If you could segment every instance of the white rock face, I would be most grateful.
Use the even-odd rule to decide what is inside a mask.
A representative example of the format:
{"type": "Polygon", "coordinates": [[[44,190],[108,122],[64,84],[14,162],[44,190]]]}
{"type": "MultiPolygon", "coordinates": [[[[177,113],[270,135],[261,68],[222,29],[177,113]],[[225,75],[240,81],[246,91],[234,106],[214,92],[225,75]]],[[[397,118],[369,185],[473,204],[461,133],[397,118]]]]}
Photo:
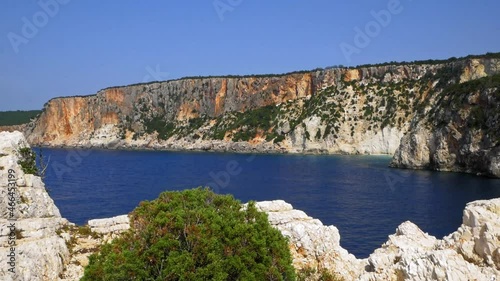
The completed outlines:
{"type": "Polygon", "coordinates": [[[388,241],[379,249],[374,251],[367,260],[366,272],[362,273],[356,280],[445,280],[500,280],[500,264],[499,260],[500,246],[500,198],[491,200],[475,201],[468,204],[464,211],[462,226],[455,232],[441,240],[422,232],[417,226],[410,222],[406,222],[399,226],[395,234],[390,236],[388,241]]]}
{"type": "Polygon", "coordinates": [[[473,262],[479,265],[484,264],[500,270],[500,198],[497,199],[476,201],[469,203],[464,210],[462,226],[455,232],[444,238],[443,245],[452,248],[461,254],[465,259],[473,262]]]}
{"type": "Polygon", "coordinates": [[[89,140],[90,145],[94,146],[95,147],[108,147],[108,146],[112,145],[112,143],[117,141],[119,130],[114,124],[105,124],[100,128],[95,130],[89,140]]]}
{"type": "Polygon", "coordinates": [[[289,152],[294,153],[314,153],[319,152],[333,154],[361,154],[365,155],[384,154],[394,154],[399,145],[401,139],[405,133],[405,129],[400,129],[393,127],[387,127],[382,130],[378,130],[364,131],[361,125],[351,137],[349,126],[341,127],[341,135],[337,138],[330,136],[323,139],[315,139],[317,138],[307,139],[305,135],[306,130],[310,136],[314,136],[318,131],[323,132],[326,130],[326,125],[317,125],[317,121],[314,117],[304,121],[306,128],[298,127],[293,131],[293,135],[288,138],[289,144],[289,152]]]}
{"type": "Polygon", "coordinates": [[[46,280],[50,281],[57,280],[64,269],[65,265],[69,259],[69,252],[64,239],[57,235],[57,230],[67,224],[67,220],[63,219],[53,201],[47,193],[41,179],[33,175],[24,174],[18,163],[17,150],[22,147],[29,147],[21,132],[0,132],[0,273],[0,280],[46,280]],[[15,175],[17,187],[12,194],[9,194],[9,175],[15,175]],[[10,198],[14,198],[15,205],[13,209],[9,209],[10,198]],[[8,264],[12,259],[8,255],[15,255],[15,263],[8,264]],[[10,236],[13,225],[16,235],[10,236]],[[9,173],[9,169],[15,172],[9,173]],[[15,215],[11,218],[11,212],[15,215]],[[14,241],[13,236],[17,237],[14,241]]]}
{"type": "Polygon", "coordinates": [[[123,215],[114,217],[110,218],[100,219],[88,220],[88,224],[93,232],[104,234],[115,234],[120,233],[129,229],[130,227],[129,219],[127,215],[123,215]]]}
{"type": "Polygon", "coordinates": [[[309,217],[302,211],[293,209],[293,206],[281,200],[276,201],[262,202],[257,202],[256,206],[259,210],[267,213],[271,225],[277,228],[285,236],[289,238],[290,248],[293,258],[294,267],[298,269],[307,268],[311,268],[320,270],[325,269],[340,276],[353,276],[362,269],[363,264],[352,255],[340,246],[340,235],[338,229],[334,226],[324,226],[319,220],[309,217]]]}

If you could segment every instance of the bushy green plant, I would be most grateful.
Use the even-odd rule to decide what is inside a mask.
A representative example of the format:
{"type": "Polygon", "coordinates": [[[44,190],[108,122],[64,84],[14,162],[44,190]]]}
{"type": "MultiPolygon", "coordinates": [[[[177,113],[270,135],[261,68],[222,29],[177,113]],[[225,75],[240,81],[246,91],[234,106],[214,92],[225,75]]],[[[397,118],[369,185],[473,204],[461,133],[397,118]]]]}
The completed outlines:
{"type": "Polygon", "coordinates": [[[100,253],[91,256],[82,280],[248,280],[295,280],[295,274],[287,241],[279,231],[270,226],[265,213],[257,211],[254,203],[250,203],[243,209],[241,203],[229,195],[217,195],[205,187],[179,192],[163,192],[157,200],[143,202],[131,214],[131,229],[120,238],[115,239],[112,243],[103,246],[100,253]]]}
{"type": "Polygon", "coordinates": [[[279,143],[285,140],[285,135],[279,135],[274,139],[274,143],[279,143]]]}
{"type": "Polygon", "coordinates": [[[158,137],[163,140],[167,140],[169,138],[173,135],[176,128],[176,125],[171,122],[167,122],[161,117],[156,116],[151,119],[145,120],[144,123],[146,130],[147,133],[150,134],[156,131],[158,133],[158,137]]]}
{"type": "Polygon", "coordinates": [[[227,131],[233,131],[237,130],[232,137],[232,141],[248,141],[256,136],[258,130],[266,132],[276,125],[279,108],[273,105],[265,106],[255,109],[249,110],[242,112],[231,113],[227,118],[219,117],[216,124],[212,129],[212,137],[215,139],[223,139],[227,131]],[[245,130],[241,129],[246,126],[245,130]]]}
{"type": "Polygon", "coordinates": [[[24,173],[27,174],[39,175],[39,171],[37,166],[36,163],[36,154],[31,148],[27,147],[20,147],[17,152],[19,158],[18,163],[21,167],[24,173]]]}

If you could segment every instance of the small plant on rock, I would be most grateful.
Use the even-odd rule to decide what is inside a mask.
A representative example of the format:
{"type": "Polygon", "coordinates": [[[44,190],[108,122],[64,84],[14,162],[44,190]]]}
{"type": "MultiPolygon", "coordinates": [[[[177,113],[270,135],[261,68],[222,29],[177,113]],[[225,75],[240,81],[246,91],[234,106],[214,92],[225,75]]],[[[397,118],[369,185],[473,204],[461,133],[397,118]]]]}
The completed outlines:
{"type": "Polygon", "coordinates": [[[18,163],[21,167],[24,173],[27,174],[39,175],[39,171],[37,166],[36,163],[36,154],[31,148],[27,147],[22,147],[17,150],[18,156],[19,158],[18,163]]]}

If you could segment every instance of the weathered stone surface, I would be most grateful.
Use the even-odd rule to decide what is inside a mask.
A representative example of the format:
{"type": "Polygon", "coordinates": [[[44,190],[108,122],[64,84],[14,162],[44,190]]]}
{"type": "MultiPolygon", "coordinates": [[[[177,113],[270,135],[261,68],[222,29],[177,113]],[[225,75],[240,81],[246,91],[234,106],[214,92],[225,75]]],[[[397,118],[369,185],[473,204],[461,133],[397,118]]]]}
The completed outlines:
{"type": "Polygon", "coordinates": [[[26,128],[26,124],[22,124],[24,125],[20,125],[4,126],[0,126],[0,132],[3,131],[11,132],[20,131],[24,131],[26,128]]]}
{"type": "Polygon", "coordinates": [[[98,219],[88,220],[88,224],[92,231],[98,233],[111,234],[115,234],[120,233],[129,229],[130,228],[129,219],[127,215],[120,215],[122,216],[111,217],[113,218],[98,219]]]}
{"type": "Polygon", "coordinates": [[[279,230],[285,236],[289,238],[290,248],[293,258],[294,267],[299,270],[309,268],[315,269],[319,271],[323,269],[341,276],[353,276],[362,269],[363,264],[345,250],[340,245],[340,235],[338,229],[334,226],[324,226],[319,220],[309,217],[302,211],[293,209],[291,205],[281,200],[265,202],[256,202],[256,208],[267,213],[270,223],[279,230]]]}
{"type": "Polygon", "coordinates": [[[465,259],[479,265],[486,265],[494,267],[500,271],[500,260],[498,255],[500,252],[500,198],[490,200],[482,200],[469,203],[464,210],[462,226],[455,232],[444,238],[443,247],[451,247],[461,254],[465,259]]]}
{"type": "Polygon", "coordinates": [[[391,165],[396,167],[473,173],[493,177],[500,178],[500,112],[499,108],[500,100],[500,89],[498,79],[490,76],[499,72],[500,64],[499,60],[484,60],[472,59],[467,62],[463,69],[460,78],[461,87],[455,87],[449,92],[444,91],[428,97],[429,101],[428,107],[413,120],[406,135],[401,139],[400,145],[396,151],[391,165]],[[478,78],[483,78],[482,84],[475,83],[478,78]]]}
{"type": "Polygon", "coordinates": [[[66,264],[69,260],[69,252],[64,239],[57,234],[62,227],[69,223],[63,219],[53,201],[49,196],[41,179],[33,175],[25,174],[17,163],[19,158],[16,152],[22,147],[29,147],[21,132],[6,133],[0,131],[0,265],[0,280],[57,280],[62,273],[66,264]],[[13,190],[9,190],[9,170],[14,171],[16,176],[18,187],[13,190]],[[10,227],[14,224],[16,230],[15,239],[9,239],[11,232],[10,227]],[[9,265],[10,256],[13,252],[15,256],[15,264],[9,265]],[[10,196],[13,196],[15,205],[9,210],[10,196]],[[15,273],[10,272],[9,268],[14,268],[15,273]],[[13,240],[15,244],[12,252],[11,249],[13,240]],[[14,216],[9,215],[12,211],[14,216]]]}
{"type": "Polygon", "coordinates": [[[455,280],[500,280],[500,268],[495,259],[500,247],[500,197],[499,199],[476,201],[469,203],[464,210],[463,223],[457,231],[440,240],[423,232],[415,225],[410,222],[406,222],[399,226],[395,235],[389,236],[389,240],[379,249],[374,251],[367,260],[366,272],[362,273],[356,280],[455,280]]]}
{"type": "Polygon", "coordinates": [[[422,118],[412,123],[408,132],[401,140],[400,146],[395,153],[391,165],[397,167],[421,169],[425,168],[446,171],[466,172],[500,178],[500,112],[499,108],[500,100],[500,87],[478,88],[471,90],[464,89],[447,96],[438,99],[434,107],[423,114],[422,118]]]}

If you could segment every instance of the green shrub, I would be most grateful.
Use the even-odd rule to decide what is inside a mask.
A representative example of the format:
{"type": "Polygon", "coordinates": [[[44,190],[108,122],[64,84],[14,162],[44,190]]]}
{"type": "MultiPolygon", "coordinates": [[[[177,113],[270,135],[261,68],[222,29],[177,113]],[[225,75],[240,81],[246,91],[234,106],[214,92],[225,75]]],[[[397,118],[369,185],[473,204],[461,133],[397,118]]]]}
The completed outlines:
{"type": "Polygon", "coordinates": [[[279,135],[274,139],[274,143],[279,143],[285,140],[285,135],[279,135]]]}
{"type": "Polygon", "coordinates": [[[36,154],[31,148],[27,147],[22,147],[17,151],[18,155],[19,158],[18,163],[21,167],[24,173],[27,174],[39,175],[39,171],[37,166],[36,163],[36,154]]]}
{"type": "Polygon", "coordinates": [[[267,132],[276,125],[279,112],[279,108],[274,105],[268,105],[256,109],[248,110],[244,112],[239,112],[229,113],[224,116],[219,116],[215,125],[211,129],[213,139],[222,140],[227,132],[236,131],[232,136],[232,141],[248,141],[252,139],[256,136],[258,130],[265,132],[267,132]],[[243,131],[242,127],[247,127],[243,131]]]}
{"type": "Polygon", "coordinates": [[[160,117],[156,116],[151,119],[145,120],[144,123],[146,130],[147,133],[150,134],[156,131],[158,133],[158,137],[163,140],[166,140],[172,136],[175,132],[176,126],[174,123],[165,121],[162,117],[160,117]]]}
{"type": "Polygon", "coordinates": [[[287,241],[279,231],[270,226],[266,214],[258,211],[253,202],[249,203],[246,209],[242,209],[241,203],[229,195],[218,195],[207,189],[198,188],[179,192],[163,192],[157,200],[142,202],[131,214],[131,229],[122,236],[103,246],[100,253],[91,256],[82,280],[235,280],[295,280],[295,274],[287,241]]]}

